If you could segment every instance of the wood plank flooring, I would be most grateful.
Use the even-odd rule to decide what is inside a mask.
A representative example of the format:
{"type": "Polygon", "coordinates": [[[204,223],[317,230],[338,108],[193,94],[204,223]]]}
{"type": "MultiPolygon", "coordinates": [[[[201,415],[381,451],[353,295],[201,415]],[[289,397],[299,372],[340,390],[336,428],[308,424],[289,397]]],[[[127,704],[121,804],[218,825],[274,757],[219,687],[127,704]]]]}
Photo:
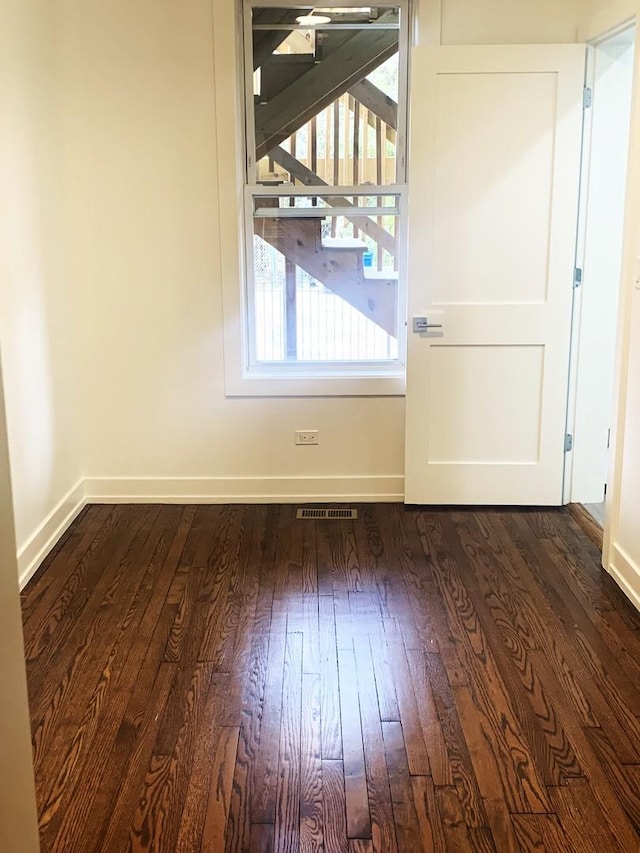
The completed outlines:
{"type": "Polygon", "coordinates": [[[78,519],[22,595],[42,850],[63,853],[142,851],[234,853],[414,853],[485,851],[635,853],[640,850],[640,617],[600,567],[598,552],[567,511],[503,511],[423,510],[395,505],[360,505],[358,520],[295,520],[294,506],[89,506],[78,519]]]}
{"type": "MultiPolygon", "coordinates": [[[[596,547],[600,554],[603,549],[604,517],[601,522],[597,518],[588,508],[594,505],[585,505],[574,503],[569,503],[566,508],[571,515],[596,547]]],[[[604,515],[604,503],[602,511],[604,515]]]]}

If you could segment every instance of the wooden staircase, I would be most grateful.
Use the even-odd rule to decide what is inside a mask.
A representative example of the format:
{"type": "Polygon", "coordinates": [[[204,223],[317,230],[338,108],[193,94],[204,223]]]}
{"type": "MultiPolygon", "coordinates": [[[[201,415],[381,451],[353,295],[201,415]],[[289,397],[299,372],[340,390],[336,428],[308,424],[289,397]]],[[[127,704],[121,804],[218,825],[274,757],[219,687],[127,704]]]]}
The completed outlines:
{"type": "MultiPolygon", "coordinates": [[[[292,57],[264,52],[264,32],[259,47],[254,42],[254,57],[257,50],[261,58],[261,91],[255,106],[255,131],[257,160],[266,155],[299,129],[319,112],[353,87],[361,83],[368,74],[398,51],[398,31],[394,29],[353,30],[325,32],[319,27],[316,33],[316,51],[292,61],[292,57]]],[[[390,10],[379,18],[380,23],[393,23],[397,21],[396,13],[390,10]]],[[[278,36],[282,41],[282,30],[278,36]]]]}
{"type": "MultiPolygon", "coordinates": [[[[254,103],[256,156],[257,162],[267,156],[287,169],[293,182],[310,186],[327,185],[319,176],[295,158],[295,143],[290,154],[281,144],[332,104],[337,111],[337,99],[348,93],[368,110],[366,121],[375,128],[375,121],[386,123],[385,141],[394,142],[397,119],[397,104],[364,78],[398,51],[398,30],[393,28],[315,30],[313,44],[308,53],[290,54],[276,52],[289,33],[276,26],[293,22],[300,10],[257,9],[254,21],[263,27],[253,30],[253,67],[260,70],[260,91],[254,103]],[[271,24],[277,27],[273,30],[265,28],[271,24]]],[[[287,294],[287,340],[295,340],[296,266],[303,270],[393,337],[397,337],[397,273],[382,272],[364,265],[367,244],[359,239],[322,238],[322,223],[328,212],[324,210],[316,216],[255,217],[254,232],[284,256],[286,264],[287,294]]],[[[371,216],[362,215],[348,198],[328,197],[329,205],[355,209],[346,217],[356,230],[377,244],[379,258],[383,250],[395,259],[397,251],[396,237],[371,216]]],[[[398,24],[397,11],[389,10],[380,15],[377,23],[398,24]]],[[[278,199],[261,198],[261,206],[277,207],[278,199]]],[[[295,349],[288,346],[287,357],[295,357],[295,349]]]]}
{"type": "Polygon", "coordinates": [[[398,277],[397,273],[379,272],[364,266],[363,257],[368,248],[365,243],[356,239],[322,238],[321,227],[323,215],[317,217],[255,218],[254,223],[255,233],[275,248],[290,262],[298,266],[392,336],[397,337],[396,305],[398,277]]]}

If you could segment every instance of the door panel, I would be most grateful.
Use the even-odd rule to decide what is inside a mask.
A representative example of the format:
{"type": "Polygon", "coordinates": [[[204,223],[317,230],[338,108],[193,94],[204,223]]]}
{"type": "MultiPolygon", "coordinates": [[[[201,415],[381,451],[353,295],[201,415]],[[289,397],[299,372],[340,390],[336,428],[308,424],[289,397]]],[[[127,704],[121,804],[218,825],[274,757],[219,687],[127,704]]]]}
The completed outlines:
{"type": "Polygon", "coordinates": [[[572,46],[417,48],[413,55],[409,244],[409,314],[424,317],[442,327],[408,336],[406,465],[406,501],[410,503],[503,504],[561,504],[573,271],[579,179],[584,47],[572,46]]]}
{"type": "Polygon", "coordinates": [[[554,133],[557,75],[457,74],[439,77],[435,119],[436,131],[436,163],[434,210],[434,304],[481,302],[488,303],[544,301],[549,248],[549,213],[552,195],[554,133]],[[487,217],[494,218],[496,209],[504,213],[500,228],[486,228],[487,217]],[[520,109],[523,98],[533,106],[525,113],[520,109]],[[463,243],[464,251],[451,252],[450,247],[463,243]],[[527,233],[527,241],[518,239],[521,233],[527,233]],[[484,105],[489,107],[491,113],[485,114],[484,105]]]}
{"type": "Polygon", "coordinates": [[[504,463],[538,464],[540,455],[540,426],[542,403],[543,347],[477,346],[434,346],[430,358],[429,463],[490,464],[497,458],[504,463]],[[523,381],[531,390],[526,399],[526,406],[513,407],[509,384],[523,381]],[[510,382],[495,383],[487,382],[486,377],[496,376],[510,377],[510,382]],[[491,423],[492,429],[482,429],[483,423],[491,423]],[[473,418],[467,417],[469,408],[474,412],[473,418]]]}

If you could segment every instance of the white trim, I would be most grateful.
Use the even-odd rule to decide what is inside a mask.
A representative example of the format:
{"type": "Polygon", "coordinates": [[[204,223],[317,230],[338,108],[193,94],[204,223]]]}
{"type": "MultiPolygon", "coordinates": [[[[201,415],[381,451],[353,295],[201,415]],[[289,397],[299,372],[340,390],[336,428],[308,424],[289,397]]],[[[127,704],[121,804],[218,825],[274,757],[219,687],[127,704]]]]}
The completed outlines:
{"type": "Polygon", "coordinates": [[[328,208],[312,207],[256,207],[253,211],[253,218],[266,218],[270,219],[287,218],[306,218],[321,219],[335,217],[353,217],[355,212],[364,218],[387,215],[399,216],[400,210],[398,206],[390,207],[383,206],[367,207],[337,206],[328,208]]]}
{"type": "Polygon", "coordinates": [[[243,114],[244,118],[245,169],[246,179],[250,184],[256,184],[257,166],[255,131],[254,73],[253,62],[253,4],[249,2],[244,3],[240,0],[238,4],[239,10],[243,17],[242,26],[243,39],[241,56],[242,60],[242,75],[240,79],[243,83],[241,89],[243,94],[244,108],[243,114]]]}
{"type": "MultiPolygon", "coordinates": [[[[396,139],[396,170],[395,179],[398,184],[403,187],[407,186],[408,164],[409,89],[410,60],[411,46],[411,0],[398,0],[401,18],[401,25],[398,44],[398,89],[396,139]]],[[[401,249],[400,234],[398,235],[399,260],[407,253],[401,249]]],[[[406,210],[400,220],[407,218],[406,210]]]]}
{"type": "Polygon", "coordinates": [[[614,390],[615,395],[613,413],[611,439],[611,461],[608,481],[609,485],[603,540],[603,556],[606,566],[613,562],[613,555],[619,527],[627,406],[629,371],[629,357],[631,338],[632,290],[631,284],[635,274],[636,259],[638,255],[637,244],[638,212],[635,189],[640,179],[640,167],[636,158],[632,155],[640,140],[640,102],[638,92],[638,82],[640,78],[640,50],[636,49],[634,68],[634,90],[631,119],[630,152],[627,180],[627,193],[624,224],[622,283],[620,298],[614,390]]]}
{"type": "Polygon", "coordinates": [[[640,610],[640,566],[636,565],[632,559],[619,545],[615,544],[612,549],[613,555],[608,571],[626,596],[637,609],[640,610]]]}
{"type": "Polygon", "coordinates": [[[439,47],[442,43],[442,0],[413,0],[412,6],[413,12],[413,37],[412,46],[430,46],[439,47]]]}
{"type": "MultiPolygon", "coordinates": [[[[591,149],[593,118],[594,111],[583,107],[583,117],[578,211],[576,233],[575,267],[584,270],[585,265],[584,260],[585,254],[591,167],[591,149]]],[[[582,298],[583,292],[582,287],[576,287],[574,281],[571,326],[570,354],[567,401],[566,433],[575,437],[578,373],[580,342],[582,298]]],[[[566,451],[564,458],[563,489],[563,504],[571,503],[573,499],[572,495],[574,460],[574,452],[566,451]]],[[[585,87],[594,88],[596,52],[593,46],[587,45],[585,67],[585,87]]]]}
{"type": "Polygon", "coordinates": [[[219,240],[218,246],[222,292],[225,388],[227,394],[241,381],[247,348],[243,318],[246,311],[246,290],[241,284],[245,279],[245,241],[241,237],[239,218],[243,209],[245,114],[239,98],[242,89],[237,82],[243,79],[243,47],[236,35],[236,9],[233,0],[212,3],[214,59],[214,71],[212,83],[212,96],[214,103],[216,138],[211,154],[213,160],[217,165],[218,227],[212,237],[219,240]]]}
{"type": "Polygon", "coordinates": [[[263,31],[286,31],[290,32],[299,31],[307,31],[312,27],[319,27],[322,31],[337,30],[361,30],[365,27],[369,30],[400,30],[400,24],[374,23],[368,23],[365,25],[363,23],[331,23],[319,22],[311,24],[308,22],[303,23],[289,24],[260,24],[252,25],[252,32],[263,31]]]}
{"type": "Polygon", "coordinates": [[[20,590],[24,587],[35,573],[43,561],[85,505],[84,483],[82,479],[76,483],[54,508],[34,532],[18,550],[17,558],[20,590]]]}
{"type": "Polygon", "coordinates": [[[153,478],[149,477],[131,478],[87,478],[84,483],[85,503],[171,503],[175,504],[262,503],[323,503],[352,501],[363,502],[402,502],[404,498],[404,478],[400,475],[388,476],[270,477],[153,478]]]}
{"type": "MultiPolygon", "coordinates": [[[[355,186],[319,184],[301,185],[292,185],[284,183],[275,185],[252,184],[245,187],[247,197],[260,196],[272,197],[311,196],[321,198],[335,196],[343,197],[360,196],[366,197],[393,196],[401,196],[406,193],[406,184],[384,184],[378,185],[366,184],[355,186]]],[[[370,215],[370,208],[363,207],[363,215],[370,215]]],[[[324,207],[316,211],[316,215],[324,211],[324,207]]],[[[326,208],[330,213],[334,208],[326,208]]],[[[349,212],[353,213],[350,207],[349,212]]]]}
{"type": "Polygon", "coordinates": [[[24,589],[45,559],[84,507],[90,503],[107,504],[141,503],[166,504],[211,504],[320,503],[349,502],[370,503],[375,502],[402,503],[404,499],[404,479],[402,475],[375,476],[283,477],[263,477],[163,478],[141,477],[137,478],[97,477],[80,479],[60,501],[18,551],[17,558],[20,590],[24,589]]]}
{"type": "MultiPolygon", "coordinates": [[[[602,58],[606,56],[605,50],[623,33],[633,31],[634,27],[627,24],[587,46],[587,72],[585,84],[593,90],[593,108],[585,110],[581,188],[581,204],[579,218],[576,265],[584,271],[583,286],[574,289],[574,305],[572,325],[572,345],[567,432],[579,437],[577,448],[566,454],[565,475],[565,502],[596,503],[599,484],[586,474],[592,469],[593,457],[587,448],[591,447],[597,455],[588,427],[583,405],[581,421],[576,424],[580,394],[584,392],[584,376],[589,376],[589,371],[584,372],[585,348],[581,342],[585,329],[593,331],[593,314],[585,320],[583,313],[593,297],[592,288],[588,235],[593,232],[592,170],[594,166],[591,157],[593,128],[599,128],[602,135],[603,119],[599,118],[598,106],[604,95],[595,71],[602,58]],[[582,444],[583,432],[585,440],[582,444]]],[[[626,175],[620,190],[620,213],[625,214],[620,224],[620,243],[625,233],[628,189],[629,161],[632,152],[630,143],[633,102],[633,94],[630,89],[627,104],[618,103],[618,112],[628,110],[628,130],[625,137],[628,146],[625,161],[626,175]]],[[[615,329],[605,327],[605,336],[613,334],[617,352],[620,327],[620,316],[624,287],[623,267],[624,250],[621,244],[619,260],[620,266],[620,277],[612,297],[616,298],[618,319],[615,329]]],[[[611,374],[611,405],[607,413],[613,435],[615,382],[616,375],[611,374]]],[[[629,74],[632,79],[635,71],[631,68],[629,74]]],[[[611,461],[612,455],[611,448],[607,453],[611,461]]],[[[626,47],[633,47],[631,39],[626,47]]]]}
{"type": "MultiPolygon", "coordinates": [[[[249,5],[253,7],[285,8],[289,7],[285,0],[250,0],[249,5]]],[[[314,9],[323,4],[309,0],[305,0],[305,2],[296,2],[293,6],[297,9],[314,9]]],[[[353,0],[332,0],[331,7],[338,8],[340,7],[349,8],[359,4],[354,4],[353,0]]],[[[384,6],[387,5],[381,0],[372,5],[384,6]]],[[[401,5],[397,0],[394,2],[389,2],[389,5],[401,5]]]]}

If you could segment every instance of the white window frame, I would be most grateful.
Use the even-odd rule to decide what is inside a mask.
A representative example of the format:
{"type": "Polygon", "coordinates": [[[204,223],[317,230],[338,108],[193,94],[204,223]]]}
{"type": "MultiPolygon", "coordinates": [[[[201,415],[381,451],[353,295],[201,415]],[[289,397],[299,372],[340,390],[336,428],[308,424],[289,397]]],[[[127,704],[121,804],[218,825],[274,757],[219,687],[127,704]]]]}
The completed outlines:
{"type": "MultiPolygon", "coordinates": [[[[287,6],[283,0],[225,0],[213,4],[213,21],[216,141],[214,153],[217,161],[219,230],[219,257],[222,284],[225,392],[227,396],[401,396],[405,394],[406,336],[406,223],[407,213],[406,161],[407,97],[409,26],[409,0],[400,0],[387,4],[401,8],[401,24],[399,34],[399,62],[406,70],[400,77],[398,124],[399,174],[404,176],[404,183],[382,187],[288,187],[285,195],[396,195],[400,210],[398,225],[398,359],[390,362],[281,362],[252,364],[249,357],[253,332],[251,306],[253,263],[249,245],[253,236],[253,200],[256,195],[274,194],[274,188],[247,183],[246,127],[253,127],[253,97],[246,97],[244,82],[252,80],[252,74],[245,76],[246,68],[251,62],[250,50],[245,53],[238,34],[251,39],[251,12],[254,7],[287,6]]],[[[353,0],[332,0],[332,6],[353,6],[353,0]]]]}

